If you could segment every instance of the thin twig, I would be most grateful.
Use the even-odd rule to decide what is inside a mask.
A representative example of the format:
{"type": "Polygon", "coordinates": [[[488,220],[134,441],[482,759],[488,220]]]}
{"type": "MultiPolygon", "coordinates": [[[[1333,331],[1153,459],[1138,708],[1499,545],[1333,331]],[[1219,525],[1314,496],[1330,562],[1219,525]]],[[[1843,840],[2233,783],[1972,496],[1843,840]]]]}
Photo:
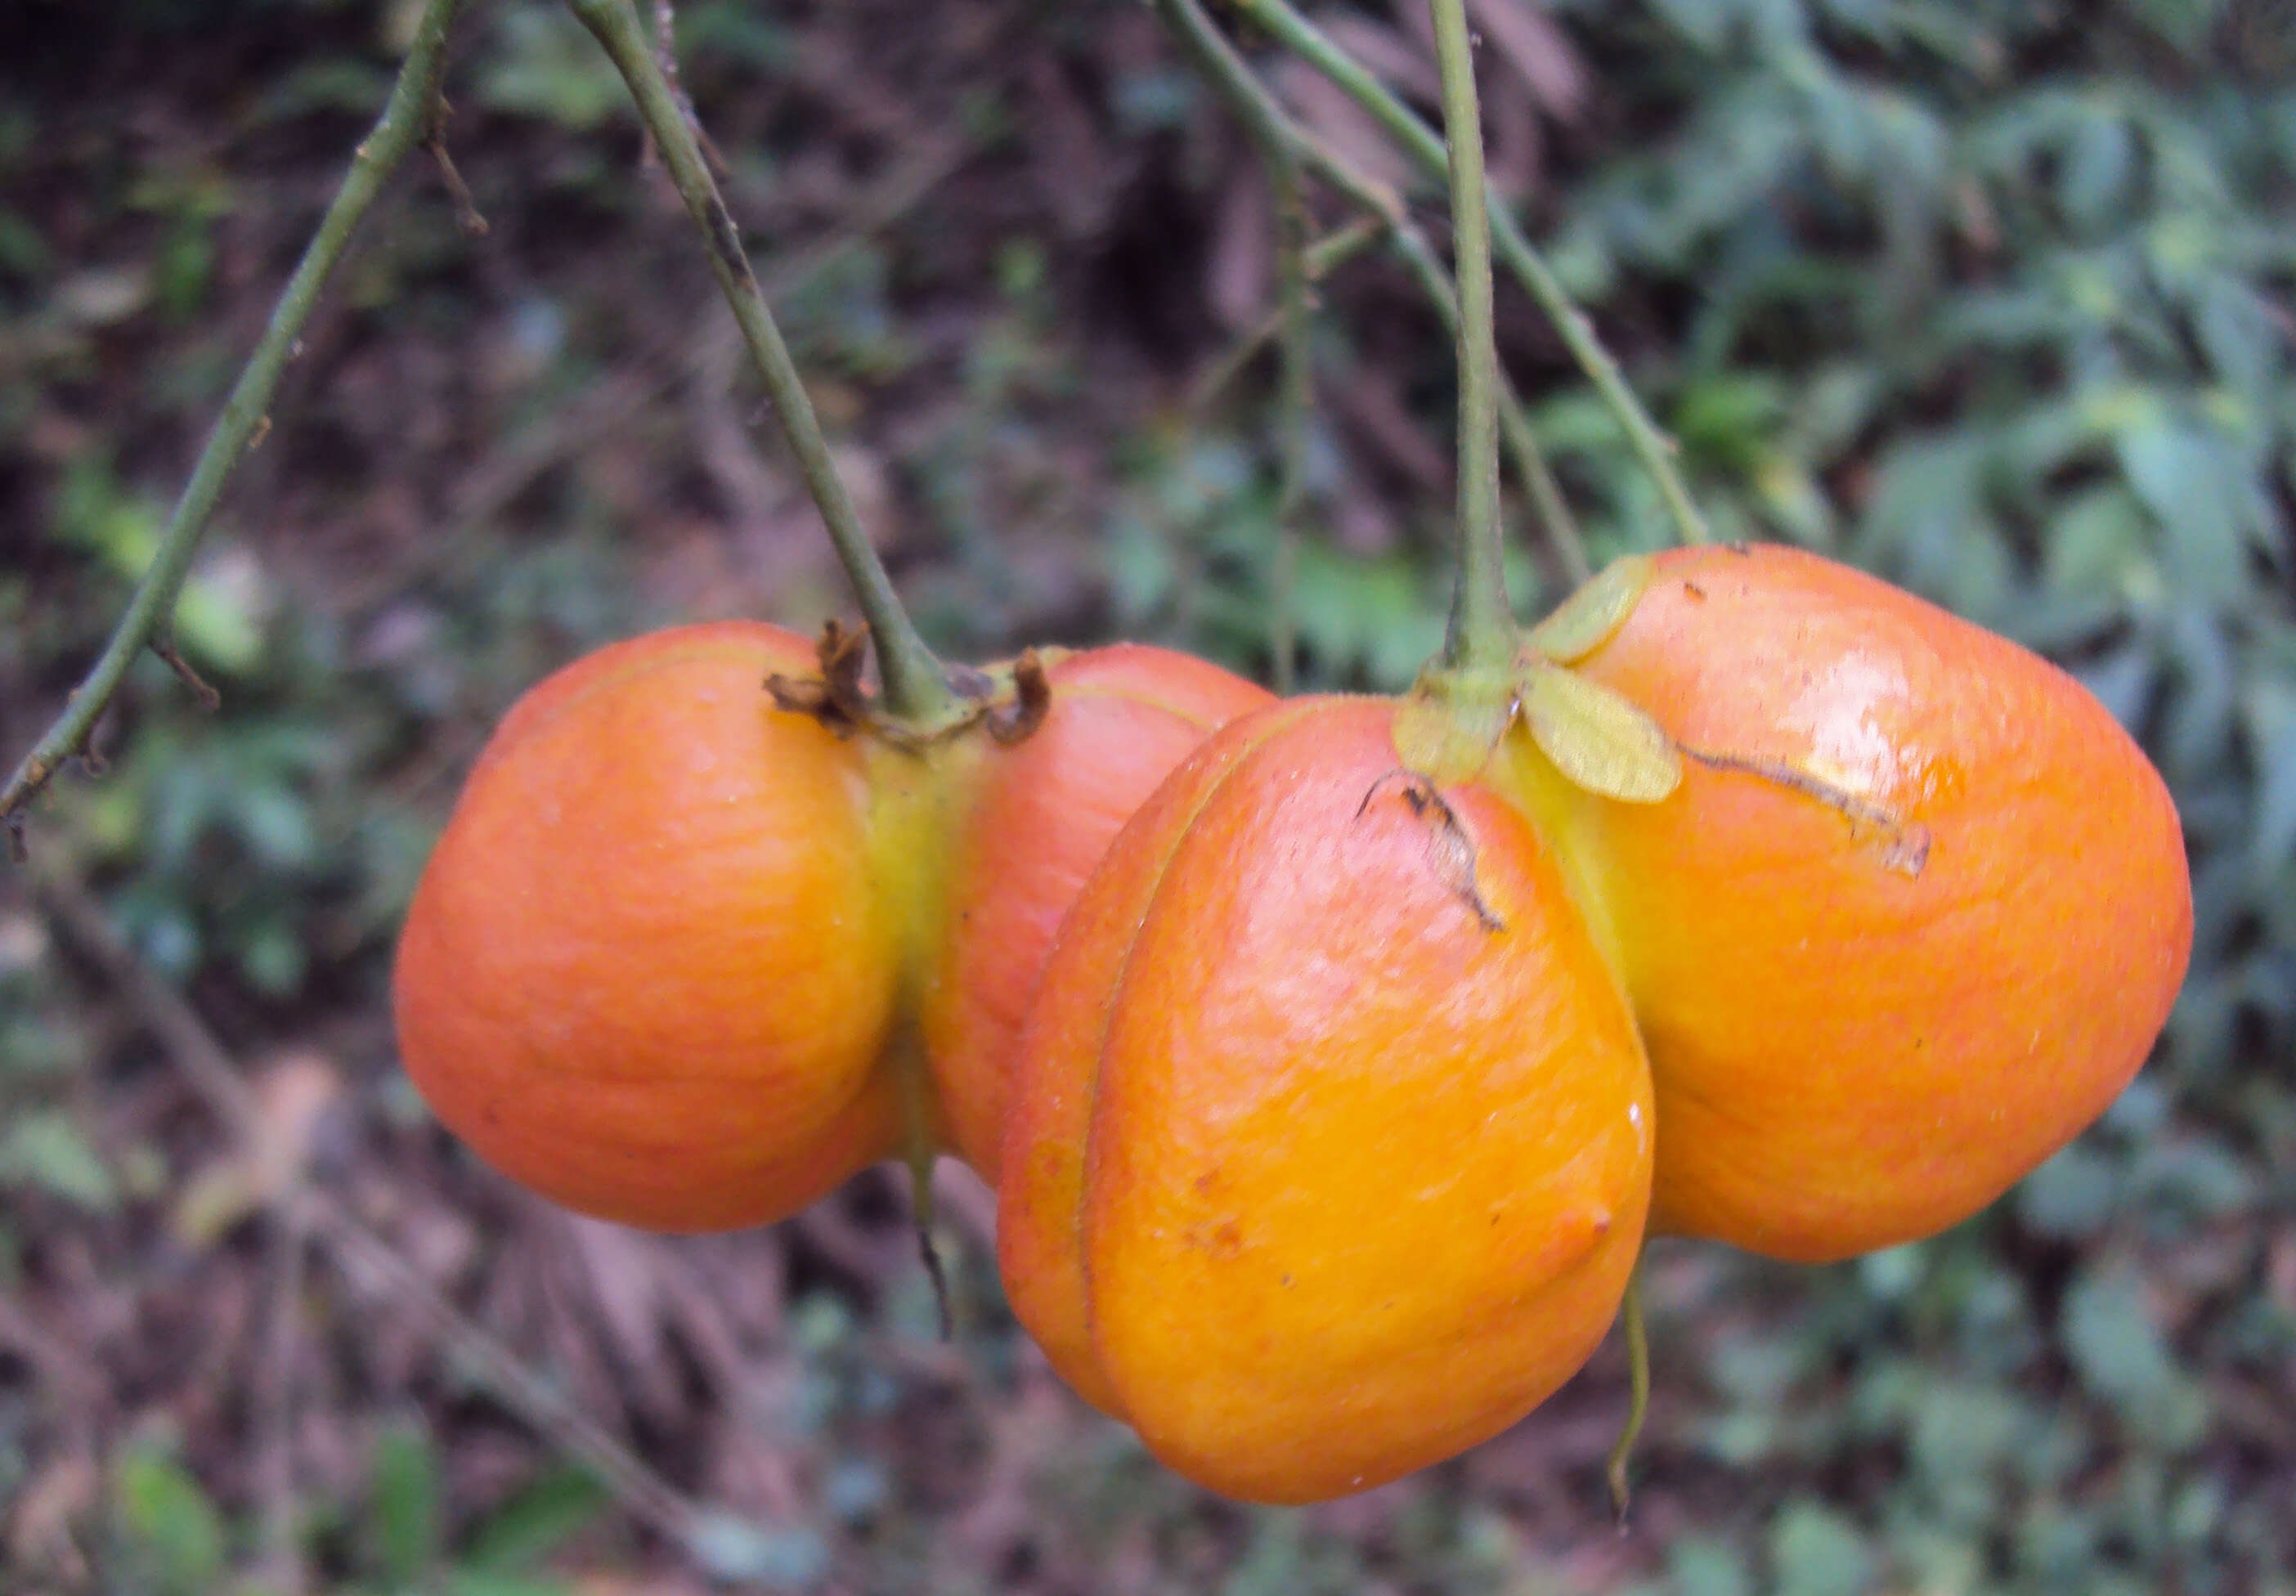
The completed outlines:
{"type": "MultiPolygon", "coordinates": [[[[1214,363],[1192,387],[1185,405],[1191,411],[1205,408],[1284,331],[1286,307],[1280,302],[1267,311],[1214,363]]],[[[1308,246],[1302,254],[1305,274],[1310,288],[1387,236],[1386,218],[1367,215],[1356,218],[1308,246]]]]}
{"type": "Polygon", "coordinates": [[[213,714],[220,708],[221,695],[211,684],[205,681],[182,655],[174,640],[171,627],[163,626],[156,630],[147,644],[154,655],[166,664],[192,694],[202,712],[213,714]]]}
{"type": "MultiPolygon", "coordinates": [[[[1491,195],[1488,209],[1497,256],[1546,312],[1572,355],[1625,432],[1630,447],[1655,482],[1684,544],[1704,543],[1710,533],[1673,462],[1676,446],[1637,400],[1587,321],[1503,203],[1491,195]]],[[[1284,0],[1230,0],[1237,10],[1317,69],[1382,126],[1426,174],[1439,180],[1447,169],[1447,155],[1441,137],[1361,64],[1284,0]]]]}
{"type": "Polygon", "coordinates": [[[299,1539],[301,1513],[298,1476],[294,1465],[297,1374],[308,1233],[299,1211],[291,1207],[281,1215],[270,1238],[275,1266],[265,1372],[258,1391],[259,1524],[262,1576],[266,1587],[286,1596],[302,1596],[309,1583],[299,1539]]]}
{"type": "Polygon", "coordinates": [[[693,132],[649,45],[631,0],[566,0],[571,10],[595,37],[620,72],[671,177],[707,247],[709,259],[770,396],[776,414],[875,639],[887,709],[914,730],[930,731],[964,718],[964,711],[945,675],[904,609],[866,535],[785,341],[759,290],[747,254],[693,132]]]}
{"type": "MultiPolygon", "coordinates": [[[[1294,689],[1297,666],[1297,592],[1300,514],[1306,501],[1307,466],[1313,400],[1310,338],[1303,256],[1304,215],[1298,227],[1284,229],[1282,299],[1284,325],[1278,403],[1281,434],[1281,459],[1276,544],[1271,579],[1270,637],[1273,688],[1281,696],[1290,696],[1294,689]]],[[[1287,176],[1278,189],[1278,209],[1300,212],[1297,168],[1286,168],[1287,176]]]]}
{"type": "MultiPolygon", "coordinates": [[[[681,1494],[492,1335],[447,1301],[430,1281],[333,1197],[293,1172],[272,1199],[279,1223],[315,1234],[331,1256],[381,1285],[390,1299],[423,1321],[443,1352],[461,1363],[553,1445],[586,1467],[635,1518],[683,1545],[712,1517],[707,1509],[681,1494]]],[[[186,1000],[145,965],[112,929],[102,908],[83,884],[57,866],[35,865],[32,886],[44,909],[70,942],[95,963],[172,1059],[209,1109],[245,1149],[260,1149],[265,1139],[259,1109],[236,1063],[186,1000]]]]}
{"type": "Polygon", "coordinates": [[[1314,400],[1308,253],[1310,230],[1298,147],[1279,131],[1259,141],[1276,215],[1281,331],[1278,398],[1280,471],[1275,557],[1271,580],[1270,631],[1273,687],[1282,696],[1291,696],[1296,674],[1296,593],[1300,514],[1306,501],[1308,458],[1314,400]]]}
{"type": "Polygon", "coordinates": [[[438,167],[455,210],[458,230],[466,237],[476,241],[488,235],[491,226],[477,208],[472,192],[454,161],[445,140],[442,123],[425,139],[425,145],[438,167]]]}
{"type": "Polygon", "coordinates": [[[111,702],[135,659],[168,621],[197,545],[239,461],[269,424],[266,412],[299,337],[353,232],[399,163],[430,135],[445,62],[447,34],[465,0],[428,0],[383,112],[357,148],[348,168],[229,397],[160,536],[158,549],[99,658],[53,723],[16,767],[0,795],[0,816],[15,828],[25,807],[68,759],[84,750],[94,724],[111,702]]]}
{"type": "MultiPolygon", "coordinates": [[[[1461,323],[1456,289],[1423,233],[1412,222],[1399,196],[1297,123],[1259,81],[1194,0],[1158,0],[1159,9],[1204,72],[1248,126],[1292,141],[1305,166],[1383,228],[1399,258],[1455,338],[1461,323]]],[[[1592,573],[1580,533],[1544,457],[1520,398],[1501,372],[1498,398],[1503,435],[1531,499],[1545,535],[1574,585],[1592,573]]],[[[1230,357],[1239,364],[1277,331],[1280,311],[1230,357]]],[[[1215,372],[1223,383],[1231,374],[1225,362],[1215,372]]],[[[1210,377],[1197,389],[1200,395],[1213,389],[1210,377]]],[[[1318,249],[1340,242],[1342,233],[1318,249]]]]}
{"type": "Polygon", "coordinates": [[[722,178],[729,175],[732,168],[702,125],[684,85],[676,57],[675,0],[653,0],[653,25],[656,62],[674,100],[714,174],[722,178]]]}
{"type": "Polygon", "coordinates": [[[1649,1350],[1642,1289],[1641,1266],[1639,1259],[1625,1289],[1621,1317],[1629,1363],[1629,1410],[1619,1437],[1607,1459],[1606,1475],[1617,1522],[1623,1534],[1631,1501],[1628,1466],[1646,1418],[1650,1391],[1649,1350]]]}

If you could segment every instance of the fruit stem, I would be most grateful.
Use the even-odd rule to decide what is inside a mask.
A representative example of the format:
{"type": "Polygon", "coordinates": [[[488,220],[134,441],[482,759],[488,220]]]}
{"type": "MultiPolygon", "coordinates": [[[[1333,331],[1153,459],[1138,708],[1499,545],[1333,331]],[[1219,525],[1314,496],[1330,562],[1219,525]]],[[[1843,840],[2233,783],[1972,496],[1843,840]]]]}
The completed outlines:
{"type": "Polygon", "coordinates": [[[1270,624],[1273,658],[1272,683],[1279,696],[1291,696],[1296,671],[1296,595],[1300,517],[1306,499],[1313,391],[1308,266],[1309,227],[1300,160],[1291,142],[1279,136],[1264,139],[1262,148],[1278,220],[1279,295],[1281,314],[1279,411],[1281,469],[1270,624]]]}
{"type": "MultiPolygon", "coordinates": [[[[1566,504],[1519,396],[1503,369],[1499,373],[1496,395],[1501,431],[1529,498],[1547,550],[1561,565],[1565,589],[1575,589],[1592,577],[1593,570],[1576,518],[1566,504]]],[[[1460,312],[1456,292],[1423,233],[1414,227],[1398,227],[1392,238],[1392,250],[1420,286],[1455,339],[1459,330],[1460,312]]]]}
{"type": "Polygon", "coordinates": [[[932,730],[961,721],[964,712],[944,670],[918,633],[875,553],[840,477],[793,359],[760,291],[744,248],[676,93],[661,71],[631,0],[566,0],[572,11],[599,42],[622,76],[657,150],[706,245],[710,264],[772,400],[772,405],[857,595],[877,650],[885,707],[892,718],[918,730],[932,730]]]}
{"type": "Polygon", "coordinates": [[[906,1061],[908,1067],[898,1069],[905,1128],[903,1158],[910,1175],[912,1221],[920,1256],[934,1295],[939,1338],[944,1344],[954,1341],[955,1325],[951,1292],[946,1272],[931,1235],[936,1212],[933,1175],[938,1152],[931,1125],[930,1089],[921,1053],[912,1049],[906,1061]]]}
{"type": "Polygon", "coordinates": [[[413,39],[381,117],[357,146],[334,197],[282,292],[160,535],[156,552],[99,657],[52,724],[15,767],[0,796],[0,814],[20,840],[21,811],[69,759],[86,751],[89,736],[142,651],[150,645],[165,659],[174,651],[165,634],[192,559],[235,468],[268,431],[268,407],[284,367],[299,351],[299,338],[357,227],[399,163],[436,132],[448,32],[464,0],[428,0],[416,21],[413,39]]]}
{"type": "Polygon", "coordinates": [[[1518,640],[1505,591],[1498,489],[1497,364],[1494,317],[1490,228],[1472,40],[1463,0],[1431,0],[1448,142],[1456,272],[1460,308],[1456,349],[1459,375],[1457,515],[1461,552],[1445,659],[1454,668],[1505,667],[1512,661],[1518,640]]]}
{"type": "Polygon", "coordinates": [[[1641,1287],[1642,1265],[1638,1257],[1626,1288],[1621,1313],[1629,1364],[1630,1397],[1628,1412],[1620,1434],[1608,1458],[1606,1472],[1613,1509],[1621,1530],[1625,1528],[1630,1499],[1628,1464],[1646,1419],[1650,1386],[1648,1343],[1641,1287]]]}
{"type": "MultiPolygon", "coordinates": [[[[1158,11],[1204,76],[1259,142],[1279,141],[1292,148],[1299,163],[1365,213],[1357,223],[1308,249],[1307,264],[1309,283],[1321,280],[1363,246],[1383,236],[1454,337],[1459,327],[1456,290],[1399,196],[1299,124],[1262,84],[1196,0],[1155,0],[1158,11]]],[[[1592,574],[1577,526],[1548,469],[1521,403],[1501,372],[1497,396],[1503,432],[1568,585],[1576,587],[1592,574]]],[[[1205,404],[1285,323],[1281,305],[1200,382],[1191,404],[1205,404]]]]}
{"type": "MultiPolygon", "coordinates": [[[[1497,251],[1509,270],[1546,313],[1580,368],[1619,423],[1632,451],[1655,482],[1683,544],[1709,542],[1709,530],[1673,463],[1676,446],[1637,401],[1590,324],[1506,208],[1493,206],[1492,223],[1497,251]]],[[[1375,119],[1421,168],[1432,176],[1445,170],[1444,143],[1423,121],[1357,61],[1284,0],[1233,0],[1234,8],[1322,73],[1375,119]]]]}

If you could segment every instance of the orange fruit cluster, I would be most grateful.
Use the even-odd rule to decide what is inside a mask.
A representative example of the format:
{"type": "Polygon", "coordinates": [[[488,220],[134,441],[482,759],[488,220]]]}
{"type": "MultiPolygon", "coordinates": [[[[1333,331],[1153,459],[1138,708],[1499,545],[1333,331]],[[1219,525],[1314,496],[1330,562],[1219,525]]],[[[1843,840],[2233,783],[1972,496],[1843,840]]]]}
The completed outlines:
{"type": "Polygon", "coordinates": [[[1702,1235],[1787,1260],[1833,1259],[1932,1233],[1976,1212],[2095,1118],[2144,1060],[2182,981],[2193,923],[2180,824],[2157,773],[2101,705],[2056,667],[1873,578],[1787,548],[1687,550],[1614,567],[1540,627],[1508,672],[1434,672],[1408,697],[1285,700],[1182,656],[1125,647],[1062,657],[1031,677],[1029,734],[898,746],[762,693],[761,677],[804,673],[806,644],[769,626],[692,627],[604,651],[535,690],[482,757],[411,911],[396,986],[406,1064],[445,1120],[505,1172],[570,1206],[665,1229],[745,1224],[789,1213],[873,1158],[947,1145],[998,1184],[1000,1265],[1014,1311],[1064,1378],[1183,1474],[1239,1497],[1297,1502],[1367,1487],[1456,1453],[1515,1421],[1576,1371],[1612,1321],[1646,1232],[1702,1235]]]}
{"type": "Polygon", "coordinates": [[[1209,731],[1270,696],[1230,673],[1170,651],[1127,644],[1053,658],[1043,668],[1049,702],[1024,741],[999,741],[993,722],[921,749],[902,748],[768,696],[767,677],[800,678],[815,667],[814,644],[763,623],[680,626],[606,648],[560,670],[517,703],[483,749],[412,901],[398,953],[393,1003],[405,1065],[439,1117],[501,1172],[568,1207],[650,1229],[684,1232],[769,1223],[801,1209],[869,1164],[942,1140],[993,1170],[1014,1038],[1038,967],[1068,904],[1130,812],[1209,731]]]}

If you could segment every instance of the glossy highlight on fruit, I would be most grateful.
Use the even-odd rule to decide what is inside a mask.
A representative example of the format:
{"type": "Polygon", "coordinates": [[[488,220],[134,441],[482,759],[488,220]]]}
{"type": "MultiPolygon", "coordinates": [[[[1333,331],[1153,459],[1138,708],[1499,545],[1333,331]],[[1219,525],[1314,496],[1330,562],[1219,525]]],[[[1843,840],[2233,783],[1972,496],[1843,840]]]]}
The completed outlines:
{"type": "Polygon", "coordinates": [[[1559,861],[1514,806],[1473,782],[1440,786],[1401,766],[1390,700],[1311,698],[1259,710],[1206,742],[1152,798],[1110,849],[1062,929],[1027,1025],[1000,1177],[999,1260],[1015,1312],[1078,1391],[1135,1426],[1153,1453],[1187,1477],[1237,1497],[1299,1502],[1366,1488],[1456,1453],[1513,1423],[1577,1370],[1612,1320],[1641,1240],[1650,1178],[1652,1102],[1641,1048],[1611,970],[1583,928],[1559,861]]]}
{"type": "Polygon", "coordinates": [[[1665,553],[1624,624],[1576,667],[1652,713],[1685,755],[1682,786],[1664,802],[1638,806],[1584,799],[1567,825],[1591,862],[1657,1082],[1658,1155],[1652,1229],[1711,1238],[1790,1261],[1824,1262],[1938,1232],[1988,1204],[2097,1117],[2128,1083],[2161,1028],[2184,976],[2193,929],[2180,823],[2162,782],[2124,730],[2071,676],[2015,645],[1862,573],[1786,547],[1761,545],[1665,553]]]}
{"type": "Polygon", "coordinates": [[[900,1126],[896,1095],[877,1067],[895,1023],[900,910],[872,879],[868,839],[870,790],[864,750],[802,715],[777,710],[762,689],[767,672],[808,669],[813,645],[780,627],[732,621],[661,632],[598,651],[551,676],[515,705],[480,758],[410,906],[395,971],[394,1004],[406,1068],[441,1119],[501,1172],[566,1207],[662,1231],[728,1228],[786,1215],[892,1150],[900,1126]]]}

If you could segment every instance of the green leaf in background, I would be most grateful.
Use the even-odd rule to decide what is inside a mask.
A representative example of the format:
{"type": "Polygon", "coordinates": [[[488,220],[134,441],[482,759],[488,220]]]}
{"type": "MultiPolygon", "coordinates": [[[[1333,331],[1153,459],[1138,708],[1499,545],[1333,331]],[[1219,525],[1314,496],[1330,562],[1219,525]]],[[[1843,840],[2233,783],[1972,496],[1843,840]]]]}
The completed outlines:
{"type": "MultiPolygon", "coordinates": [[[[265,620],[273,601],[267,579],[244,551],[211,544],[181,588],[172,622],[177,642],[194,662],[235,675],[248,674],[261,661],[265,650],[265,620]]],[[[73,462],[57,495],[52,534],[58,541],[95,555],[122,581],[139,581],[158,552],[163,517],[156,503],[129,490],[114,477],[109,457],[93,451],[73,462]]]]}
{"type": "Polygon", "coordinates": [[[1669,1550],[1668,1563],[1672,1589],[1679,1596],[1753,1596],[1752,1580],[1742,1556],[1726,1542],[1694,1534],[1679,1538],[1669,1550]]]}
{"type": "Polygon", "coordinates": [[[442,1583],[446,1596],[571,1596],[571,1587],[559,1580],[456,1567],[448,1573],[442,1583]]]}
{"type": "Polygon", "coordinates": [[[2160,524],[2168,561],[2184,589],[2217,603],[2235,601],[2248,591],[2246,462],[2218,432],[2189,422],[2164,417],[2139,422],[2122,432],[2117,440],[2117,454],[2133,488],[2160,524]]]}
{"type": "Polygon", "coordinates": [[[2249,682],[2242,709],[2257,774],[2256,811],[2251,833],[2250,852],[2251,867],[2269,878],[2296,856],[2296,682],[2260,676],[2249,682]]]}
{"type": "Polygon", "coordinates": [[[131,1444],[117,1457],[111,1475],[111,1523],[128,1589],[139,1586],[160,1596],[209,1596],[218,1588],[226,1565],[226,1531],[222,1516],[198,1480],[161,1444],[145,1440],[131,1444]]]}
{"type": "Polygon", "coordinates": [[[474,1530],[459,1564],[466,1570],[501,1576],[527,1573],[578,1533],[594,1524],[611,1504],[611,1496],[587,1470],[564,1464],[546,1470],[493,1512],[474,1530]]]}
{"type": "Polygon", "coordinates": [[[441,1489],[437,1457],[426,1428],[403,1424],[385,1430],[375,1440],[371,1466],[371,1526],[377,1569],[391,1588],[419,1589],[433,1571],[439,1552],[441,1489]]]}
{"type": "Polygon", "coordinates": [[[480,100],[496,110],[542,118],[573,131],[586,131],[622,112],[627,96],[611,65],[572,14],[561,6],[528,1],[498,11],[491,58],[481,71],[478,89],[480,100]]]}
{"type": "Polygon", "coordinates": [[[2016,1188],[2015,1202],[2021,1221],[2037,1233],[2065,1240],[2079,1240],[2098,1233],[2112,1218],[2125,1171],[2120,1162],[2079,1141],[2051,1158],[2016,1188]]]}
{"type": "Polygon", "coordinates": [[[2198,1437],[2208,1420],[2207,1396],[2174,1363],[2146,1305],[2140,1276],[2123,1267],[2100,1264],[2084,1269],[2067,1295],[2061,1325],[2067,1350],[2084,1384],[2119,1412],[2124,1421],[2152,1444],[2172,1453],[2186,1448],[2198,1437]]]}
{"type": "Polygon", "coordinates": [[[0,1137],[0,1183],[41,1190],[94,1212],[108,1212],[117,1206],[119,1193],[110,1167],[90,1144],[69,1113],[59,1109],[29,1110],[17,1117],[0,1137]]]}
{"type": "Polygon", "coordinates": [[[1875,1574],[1875,1559],[1864,1536],[1849,1520],[1829,1508],[1802,1499],[1787,1505],[1773,1525],[1769,1539],[1777,1596],[1866,1596],[1875,1574]]]}

